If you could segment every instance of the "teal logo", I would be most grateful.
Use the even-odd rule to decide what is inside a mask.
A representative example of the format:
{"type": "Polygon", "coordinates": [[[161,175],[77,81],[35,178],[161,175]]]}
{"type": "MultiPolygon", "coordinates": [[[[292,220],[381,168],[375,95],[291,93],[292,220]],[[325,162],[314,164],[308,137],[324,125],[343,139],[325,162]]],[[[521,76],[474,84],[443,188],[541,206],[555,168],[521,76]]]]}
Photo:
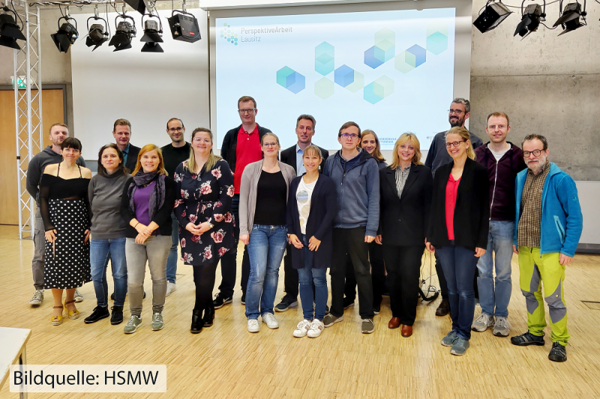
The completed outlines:
{"type": "Polygon", "coordinates": [[[237,35],[228,23],[224,23],[220,30],[220,38],[221,38],[232,44],[236,46],[238,45],[238,39],[237,35]]]}

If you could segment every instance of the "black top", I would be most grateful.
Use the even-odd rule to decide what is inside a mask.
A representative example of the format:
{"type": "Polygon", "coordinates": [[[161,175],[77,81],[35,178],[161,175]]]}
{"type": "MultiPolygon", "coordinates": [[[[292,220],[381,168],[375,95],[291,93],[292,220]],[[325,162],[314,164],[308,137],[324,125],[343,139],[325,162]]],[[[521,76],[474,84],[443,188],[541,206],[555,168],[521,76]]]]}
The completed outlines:
{"type": "Polygon", "coordinates": [[[274,173],[269,173],[262,170],[257,187],[257,196],[254,220],[254,225],[286,225],[286,203],[287,185],[285,180],[281,171],[274,173]]]}
{"type": "Polygon", "coordinates": [[[161,148],[163,156],[165,169],[168,173],[169,177],[174,178],[174,174],[176,169],[178,165],[189,158],[190,154],[190,144],[186,142],[184,146],[180,147],[174,147],[171,143],[161,148]]]}

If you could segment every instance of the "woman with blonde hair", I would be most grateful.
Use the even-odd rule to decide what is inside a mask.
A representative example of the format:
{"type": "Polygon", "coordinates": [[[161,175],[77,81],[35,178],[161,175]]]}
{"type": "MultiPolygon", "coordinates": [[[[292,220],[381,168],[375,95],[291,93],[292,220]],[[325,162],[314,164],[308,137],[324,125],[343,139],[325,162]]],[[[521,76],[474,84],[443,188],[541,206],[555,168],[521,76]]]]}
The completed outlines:
{"type": "Polygon", "coordinates": [[[432,175],[430,169],[422,164],[419,139],[412,133],[405,133],[395,142],[392,165],[380,171],[380,233],[377,237],[377,242],[383,245],[383,256],[388,274],[387,279],[390,291],[390,300],[392,315],[387,327],[394,329],[402,326],[401,333],[404,337],[411,337],[416,316],[421,260],[425,247],[425,234],[430,210],[432,186],[432,175]]]}
{"type": "Polygon", "coordinates": [[[185,264],[193,266],[193,273],[196,290],[195,304],[192,315],[191,332],[195,334],[200,333],[203,327],[213,326],[214,306],[212,299],[216,268],[219,261],[235,244],[234,235],[234,218],[230,211],[234,190],[233,174],[227,162],[213,153],[213,136],[211,130],[204,128],[196,128],[192,133],[189,159],[178,165],[174,174],[177,190],[177,198],[175,204],[175,213],[179,223],[179,235],[183,260],[185,264]]]}
{"type": "Polygon", "coordinates": [[[175,201],[175,184],[164,168],[164,162],[160,148],[153,144],[148,144],[140,149],[136,165],[131,177],[125,182],[121,205],[121,215],[127,225],[126,232],[126,251],[128,282],[128,289],[131,317],[124,329],[125,334],[134,333],[142,323],[142,304],[146,262],[150,271],[153,287],[153,313],[151,326],[154,331],[161,330],[164,326],[162,311],[164,306],[167,285],[166,280],[166,263],[171,244],[171,214],[175,201]]]}

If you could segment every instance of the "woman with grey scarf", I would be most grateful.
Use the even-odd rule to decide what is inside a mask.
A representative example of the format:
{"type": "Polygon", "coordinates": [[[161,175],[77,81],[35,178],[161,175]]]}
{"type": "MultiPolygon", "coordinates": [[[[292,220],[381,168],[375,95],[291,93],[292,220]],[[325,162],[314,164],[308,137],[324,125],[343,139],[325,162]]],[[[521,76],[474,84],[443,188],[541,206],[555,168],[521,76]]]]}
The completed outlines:
{"type": "Polygon", "coordinates": [[[126,250],[129,298],[131,317],[124,329],[125,334],[134,333],[142,323],[142,306],[146,261],[151,275],[153,286],[153,313],[151,326],[154,331],[161,330],[164,326],[162,312],[164,305],[167,285],[166,278],[166,263],[171,243],[171,215],[175,200],[175,183],[168,175],[164,167],[164,162],[160,148],[149,143],[140,150],[134,171],[125,184],[121,205],[121,215],[127,224],[126,237],[126,250]]]}

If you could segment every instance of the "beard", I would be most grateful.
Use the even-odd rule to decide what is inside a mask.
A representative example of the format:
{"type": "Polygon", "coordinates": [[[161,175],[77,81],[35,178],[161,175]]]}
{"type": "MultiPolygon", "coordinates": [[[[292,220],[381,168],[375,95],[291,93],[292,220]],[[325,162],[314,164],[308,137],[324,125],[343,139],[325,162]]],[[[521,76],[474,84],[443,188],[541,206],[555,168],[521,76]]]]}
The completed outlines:
{"type": "Polygon", "coordinates": [[[452,127],[462,127],[464,124],[464,118],[456,117],[452,117],[448,119],[451,126],[452,127]]]}

